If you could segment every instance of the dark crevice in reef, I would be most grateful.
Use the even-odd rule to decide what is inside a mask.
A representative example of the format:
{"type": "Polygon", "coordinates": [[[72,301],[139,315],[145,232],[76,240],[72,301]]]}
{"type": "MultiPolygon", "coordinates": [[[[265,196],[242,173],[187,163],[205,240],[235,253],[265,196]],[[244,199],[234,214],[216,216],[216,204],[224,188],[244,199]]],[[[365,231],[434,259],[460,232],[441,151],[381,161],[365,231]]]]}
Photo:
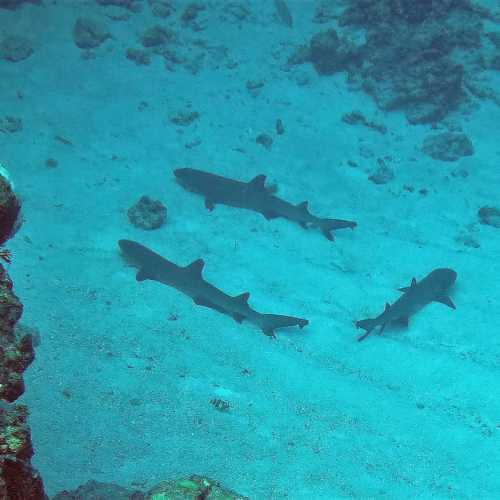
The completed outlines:
{"type": "MultiPolygon", "coordinates": [[[[42,500],[46,498],[41,477],[31,465],[33,451],[29,426],[27,425],[28,411],[27,406],[14,403],[24,392],[23,374],[34,358],[34,353],[32,336],[16,329],[16,325],[22,314],[23,307],[13,290],[13,284],[1,261],[10,261],[10,255],[6,249],[0,246],[0,320],[0,500],[42,500]]],[[[0,175],[0,243],[4,243],[15,232],[20,208],[20,204],[7,179],[0,175]]]]}

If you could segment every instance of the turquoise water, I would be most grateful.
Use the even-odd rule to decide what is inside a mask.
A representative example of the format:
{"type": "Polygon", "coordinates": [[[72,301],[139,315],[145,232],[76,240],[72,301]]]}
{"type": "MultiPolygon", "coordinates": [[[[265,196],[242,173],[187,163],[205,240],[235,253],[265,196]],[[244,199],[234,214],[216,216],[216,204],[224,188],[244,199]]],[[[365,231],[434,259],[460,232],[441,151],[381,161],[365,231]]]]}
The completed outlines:
{"type": "MultiPolygon", "coordinates": [[[[210,476],[250,498],[496,498],[500,496],[499,396],[500,344],[497,336],[500,216],[478,217],[481,207],[499,207],[499,16],[496,2],[473,2],[483,9],[457,8],[444,0],[438,13],[422,1],[422,13],[347,21],[342,12],[360,2],[331,2],[322,11],[318,1],[288,0],[292,27],[273,2],[206,2],[203,10],[186,11],[189,2],[174,0],[172,13],[162,18],[160,2],[137,1],[138,9],[74,0],[61,0],[0,10],[0,70],[0,162],[7,168],[23,203],[24,225],[8,245],[14,257],[9,270],[24,306],[23,324],[39,329],[41,342],[26,378],[27,389],[22,401],[30,406],[35,465],[42,474],[49,496],[92,479],[146,489],[162,480],[194,473],[210,476]],[[156,281],[136,282],[136,272],[119,253],[119,239],[135,240],[182,267],[202,257],[204,279],[231,296],[250,292],[249,304],[259,312],[297,316],[309,320],[307,327],[276,330],[276,340],[262,334],[258,326],[194,304],[190,296],[156,281]],[[186,166],[246,182],[263,173],[279,197],[296,205],[307,200],[314,215],[357,221],[358,228],[337,230],[332,244],[315,228],[305,229],[295,222],[221,204],[207,211],[202,196],[186,191],[176,180],[173,171],[186,166]],[[449,292],[457,310],[433,302],[410,318],[408,329],[393,325],[359,343],[355,321],[379,315],[415,277],[418,282],[435,268],[453,268],[459,277],[449,292]],[[330,28],[339,33],[338,64],[325,75],[319,62],[289,63],[299,47],[330,28]],[[148,231],[131,225],[126,212],[145,194],[167,206],[166,224],[148,231]],[[90,18],[104,35],[96,47],[79,48],[73,30],[78,18],[90,18]],[[385,21],[399,19],[400,41],[377,43],[385,21]],[[424,43],[403,33],[442,33],[424,51],[402,42],[424,43]],[[455,72],[458,64],[464,66],[458,89],[436,84],[455,72]],[[151,64],[137,64],[125,55],[130,48],[144,51],[151,64]],[[446,69],[435,74],[424,65],[442,56],[446,69]],[[142,34],[158,24],[165,32],[154,32],[155,47],[142,34]],[[448,133],[444,146],[429,147],[429,139],[448,133]],[[229,411],[220,411],[210,402],[219,399],[229,403],[229,411]],[[4,39],[16,35],[26,41],[6,44],[4,39]],[[365,125],[351,115],[355,110],[365,117],[365,125]],[[277,133],[276,121],[281,120],[285,132],[277,133]]],[[[79,36],[80,44],[97,43],[95,30],[79,36]]]]}

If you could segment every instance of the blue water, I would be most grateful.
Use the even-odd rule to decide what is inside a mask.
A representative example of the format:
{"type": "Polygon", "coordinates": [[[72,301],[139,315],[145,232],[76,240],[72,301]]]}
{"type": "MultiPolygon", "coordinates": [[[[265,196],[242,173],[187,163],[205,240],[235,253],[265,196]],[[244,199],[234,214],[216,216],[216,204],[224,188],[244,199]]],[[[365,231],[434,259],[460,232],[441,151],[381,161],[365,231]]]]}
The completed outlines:
{"type": "MultiPolygon", "coordinates": [[[[225,1],[209,1],[193,23],[180,20],[187,2],[176,0],[176,11],[166,18],[154,17],[146,0],[141,12],[81,0],[44,1],[44,6],[26,2],[16,10],[0,9],[0,39],[17,34],[30,40],[34,53],[19,62],[0,60],[0,115],[22,118],[22,130],[0,132],[0,161],[8,169],[23,204],[24,225],[8,245],[14,257],[9,271],[25,307],[22,323],[40,330],[36,359],[26,375],[27,391],[21,400],[30,407],[35,466],[41,471],[49,496],[92,479],[147,489],[162,480],[197,473],[211,477],[254,499],[413,498],[500,498],[500,343],[497,336],[500,228],[479,223],[478,208],[499,204],[499,69],[471,70],[461,103],[437,122],[411,125],[403,109],[385,110],[343,71],[322,77],[310,63],[286,67],[289,56],[316,33],[334,27],[354,38],[362,36],[364,27],[339,27],[337,17],[324,24],[313,23],[316,1],[288,0],[293,28],[280,21],[273,2],[249,1],[247,17],[238,19],[225,1]],[[136,282],[135,271],[121,257],[117,243],[122,238],[138,241],[181,266],[203,257],[205,279],[233,296],[248,291],[252,307],[260,311],[304,317],[311,323],[305,328],[280,330],[273,341],[252,325],[195,305],[188,296],[154,281],[136,282]],[[174,169],[192,167],[247,182],[260,173],[278,186],[277,195],[295,204],[307,200],[313,214],[357,221],[357,229],[337,231],[334,244],[317,232],[281,218],[268,221],[258,213],[220,205],[208,212],[201,197],[186,191],[174,181],[174,169]],[[456,311],[434,302],[410,319],[409,329],[390,328],[359,343],[354,321],[379,314],[399,297],[398,289],[440,267],[452,267],[459,276],[451,292],[456,311]],[[168,45],[177,58],[152,55],[150,65],[137,65],[125,56],[127,48],[142,48],[138,36],[155,24],[173,29],[176,39],[168,45]],[[432,159],[421,148],[426,136],[460,129],[473,143],[474,153],[451,162],[432,159]],[[131,226],[126,211],[144,194],[165,203],[168,222],[158,230],[147,231],[131,226]],[[88,52],[75,46],[72,33],[77,17],[99,20],[112,36],[88,52]],[[346,124],[342,116],[355,110],[388,128],[385,134],[366,126],[346,124]],[[368,180],[382,162],[391,167],[394,177],[383,185],[368,180]],[[174,124],[172,115],[196,111],[200,116],[188,125],[174,124]],[[215,398],[230,402],[230,411],[220,412],[209,402],[215,398]],[[255,139],[264,132],[274,139],[270,151],[255,139]],[[262,81],[261,90],[250,92],[247,81],[262,81]],[[281,119],[286,132],[276,134],[275,120],[281,119]]],[[[496,55],[485,34],[500,31],[495,17],[483,20],[482,43],[469,58],[496,55]]],[[[495,2],[475,2],[495,12],[495,2]]]]}

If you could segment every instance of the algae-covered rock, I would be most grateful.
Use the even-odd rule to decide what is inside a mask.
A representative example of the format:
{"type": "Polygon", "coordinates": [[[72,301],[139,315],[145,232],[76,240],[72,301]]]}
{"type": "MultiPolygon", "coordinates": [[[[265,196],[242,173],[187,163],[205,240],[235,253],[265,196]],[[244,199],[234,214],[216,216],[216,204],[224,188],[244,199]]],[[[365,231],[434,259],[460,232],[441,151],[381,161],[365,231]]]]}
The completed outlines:
{"type": "Polygon", "coordinates": [[[2,164],[0,164],[0,245],[2,244],[14,234],[19,227],[21,203],[13,191],[12,183],[8,176],[8,172],[2,164]]]}
{"type": "Polygon", "coordinates": [[[166,481],[160,483],[147,492],[145,496],[145,500],[185,500],[189,499],[198,500],[244,500],[248,498],[235,492],[225,488],[217,481],[201,476],[193,475],[188,478],[166,481]]]}

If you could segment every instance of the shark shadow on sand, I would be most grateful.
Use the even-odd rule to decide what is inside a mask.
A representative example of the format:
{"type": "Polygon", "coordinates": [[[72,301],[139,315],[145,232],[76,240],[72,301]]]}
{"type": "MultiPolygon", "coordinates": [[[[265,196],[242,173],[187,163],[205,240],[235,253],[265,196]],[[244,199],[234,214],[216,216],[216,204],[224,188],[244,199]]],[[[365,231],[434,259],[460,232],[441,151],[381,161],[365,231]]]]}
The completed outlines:
{"type": "Polygon", "coordinates": [[[439,302],[444,304],[451,308],[456,309],[455,305],[447,294],[448,290],[456,282],[457,274],[453,269],[442,268],[434,270],[418,283],[414,277],[410,286],[398,289],[404,293],[398,300],[391,305],[387,302],[384,312],[375,318],[356,321],[355,327],[364,329],[365,333],[357,341],[363,341],[377,326],[381,327],[379,333],[380,335],[388,323],[396,322],[405,326],[408,325],[409,317],[417,312],[430,302],[439,302]]]}
{"type": "Polygon", "coordinates": [[[248,292],[232,297],[204,280],[202,273],[204,261],[199,259],[184,267],[180,267],[144,246],[136,242],[128,240],[119,240],[119,248],[127,261],[138,269],[136,277],[137,281],[153,280],[174,288],[192,298],[195,304],[213,309],[219,312],[233,317],[238,323],[247,320],[257,325],[267,335],[273,337],[276,329],[294,326],[299,326],[301,329],[308,324],[308,320],[296,317],[271,314],[263,314],[256,311],[248,305],[249,294],[248,292]]]}
{"type": "Polygon", "coordinates": [[[266,219],[283,218],[296,222],[306,229],[311,226],[318,227],[327,239],[333,241],[334,237],[332,230],[356,227],[357,222],[338,219],[320,218],[315,216],[309,212],[307,201],[294,205],[276,196],[265,186],[266,175],[259,175],[249,182],[242,182],[199,170],[188,168],[181,168],[174,171],[175,176],[180,184],[189,191],[201,194],[205,199],[205,205],[211,212],[217,203],[250,210],[263,214],[266,219]]]}

